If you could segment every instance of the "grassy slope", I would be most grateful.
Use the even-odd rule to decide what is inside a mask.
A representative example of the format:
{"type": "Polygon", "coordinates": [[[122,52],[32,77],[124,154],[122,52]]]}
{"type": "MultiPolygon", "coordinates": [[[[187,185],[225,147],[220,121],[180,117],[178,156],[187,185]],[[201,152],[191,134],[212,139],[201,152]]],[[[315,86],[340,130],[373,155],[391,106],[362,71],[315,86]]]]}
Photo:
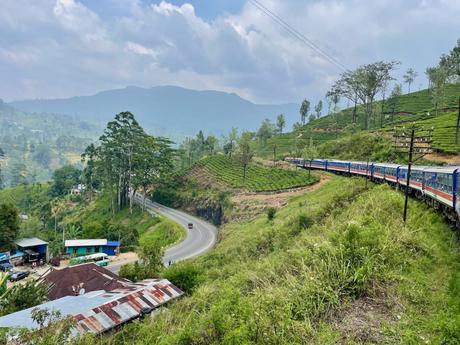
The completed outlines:
{"type": "MultiPolygon", "coordinates": [[[[265,215],[247,223],[226,225],[222,230],[222,239],[214,251],[193,261],[179,263],[166,271],[165,275],[187,290],[188,296],[170,304],[167,312],[157,315],[154,320],[129,325],[113,337],[100,339],[101,343],[114,344],[290,344],[307,343],[311,344],[426,343],[457,344],[460,340],[460,301],[458,244],[452,231],[435,212],[418,202],[411,200],[408,227],[401,223],[402,195],[386,186],[373,186],[365,192],[362,180],[334,177],[323,188],[293,199],[287,206],[279,210],[274,221],[269,223],[265,215]]],[[[85,339],[82,344],[91,344],[92,340],[85,339]]]]}
{"type": "Polygon", "coordinates": [[[178,242],[185,238],[186,234],[184,228],[178,224],[172,221],[162,217],[160,222],[141,235],[139,239],[139,243],[140,247],[153,244],[158,247],[167,248],[173,244],[178,242]]]}
{"type": "Polygon", "coordinates": [[[297,172],[283,169],[271,168],[255,164],[251,164],[247,170],[246,181],[243,178],[243,165],[236,160],[223,155],[218,155],[206,158],[198,162],[197,165],[204,167],[208,172],[220,182],[232,188],[241,189],[246,189],[252,191],[273,191],[299,187],[311,184],[317,181],[317,177],[310,176],[305,172],[297,172]]]}
{"type": "MultiPolygon", "coordinates": [[[[458,98],[460,94],[460,84],[446,86],[446,101],[444,107],[447,111],[435,116],[429,90],[423,90],[401,96],[398,105],[395,110],[396,114],[393,120],[390,114],[392,110],[385,106],[384,111],[387,115],[384,121],[383,132],[390,132],[394,126],[414,123],[419,127],[429,128],[434,127],[433,138],[433,148],[442,153],[460,153],[460,144],[455,144],[455,127],[457,114],[455,110],[458,106],[458,98]]],[[[353,133],[361,131],[364,120],[363,107],[358,107],[358,117],[356,126],[352,126],[352,109],[348,108],[338,113],[325,116],[306,125],[302,130],[304,140],[312,137],[316,145],[321,145],[336,139],[349,137],[353,133]],[[338,123],[336,132],[336,122],[338,123]]],[[[257,152],[261,157],[270,158],[275,144],[280,156],[294,154],[299,133],[286,133],[269,139],[267,145],[257,148],[257,152]]],[[[370,120],[371,131],[380,131],[380,116],[381,102],[376,102],[374,112],[376,117],[370,120]]]]}

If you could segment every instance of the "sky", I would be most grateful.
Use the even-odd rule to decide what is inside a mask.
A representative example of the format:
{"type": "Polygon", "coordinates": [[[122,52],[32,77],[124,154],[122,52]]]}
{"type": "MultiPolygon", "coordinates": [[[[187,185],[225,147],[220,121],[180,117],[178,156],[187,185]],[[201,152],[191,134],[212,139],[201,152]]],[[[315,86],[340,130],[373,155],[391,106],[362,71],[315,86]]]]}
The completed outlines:
{"type": "MultiPolygon", "coordinates": [[[[271,103],[300,102],[304,98],[316,101],[322,98],[342,70],[301,42],[251,4],[250,0],[46,0],[0,0],[0,97],[6,101],[39,98],[57,98],[93,94],[103,90],[125,87],[131,85],[146,87],[161,85],[175,85],[199,90],[210,89],[236,93],[256,103],[271,103]]],[[[411,66],[420,74],[411,89],[426,87],[425,68],[436,64],[441,54],[449,52],[460,36],[460,0],[257,0],[349,69],[379,60],[398,60],[402,62],[394,76],[400,81],[403,73],[411,66]]]]}

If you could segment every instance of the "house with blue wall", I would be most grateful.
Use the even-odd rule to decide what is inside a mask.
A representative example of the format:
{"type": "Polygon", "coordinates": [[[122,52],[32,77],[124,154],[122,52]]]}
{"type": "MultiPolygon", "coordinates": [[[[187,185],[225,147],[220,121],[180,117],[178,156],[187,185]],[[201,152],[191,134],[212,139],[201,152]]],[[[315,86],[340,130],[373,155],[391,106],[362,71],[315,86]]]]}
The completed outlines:
{"type": "Polygon", "coordinates": [[[65,240],[65,247],[66,253],[72,256],[77,256],[88,255],[96,253],[104,253],[111,256],[117,255],[120,251],[120,241],[109,241],[106,239],[83,239],[81,240],[65,240]]]}
{"type": "Polygon", "coordinates": [[[36,262],[40,260],[46,261],[50,260],[49,259],[48,243],[38,238],[34,237],[35,238],[25,238],[19,239],[15,241],[16,250],[10,254],[10,260],[15,261],[21,259],[25,262],[28,263],[36,262]]]}

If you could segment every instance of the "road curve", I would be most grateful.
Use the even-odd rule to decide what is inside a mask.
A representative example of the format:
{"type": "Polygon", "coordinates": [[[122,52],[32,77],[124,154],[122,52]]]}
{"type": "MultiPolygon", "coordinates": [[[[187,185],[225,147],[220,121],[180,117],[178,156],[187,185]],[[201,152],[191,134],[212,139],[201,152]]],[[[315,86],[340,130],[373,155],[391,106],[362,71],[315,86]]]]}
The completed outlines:
{"type": "MultiPolygon", "coordinates": [[[[166,250],[163,259],[165,265],[201,255],[213,248],[217,241],[218,229],[213,225],[199,218],[178,210],[172,209],[146,199],[145,202],[145,206],[148,211],[157,213],[181,225],[186,230],[186,237],[183,241],[172,247],[166,250]],[[188,229],[188,223],[193,223],[193,229],[188,229]]],[[[143,204],[143,196],[139,195],[135,195],[134,201],[139,204],[143,204]]]]}

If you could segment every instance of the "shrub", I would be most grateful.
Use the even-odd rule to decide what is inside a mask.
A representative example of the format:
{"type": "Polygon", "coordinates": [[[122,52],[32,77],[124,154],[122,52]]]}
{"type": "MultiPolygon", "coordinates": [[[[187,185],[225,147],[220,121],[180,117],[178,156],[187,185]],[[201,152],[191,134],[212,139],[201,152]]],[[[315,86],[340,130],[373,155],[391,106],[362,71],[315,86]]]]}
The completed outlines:
{"type": "Polygon", "coordinates": [[[188,294],[191,294],[195,289],[203,280],[203,270],[195,264],[190,262],[174,265],[167,269],[164,273],[164,277],[169,280],[178,287],[188,294]]]}
{"type": "Polygon", "coordinates": [[[312,217],[306,214],[300,214],[298,217],[298,225],[301,229],[305,229],[313,225],[314,221],[313,221],[312,217]]]}
{"type": "Polygon", "coordinates": [[[272,207],[271,207],[267,209],[267,217],[269,221],[272,221],[275,217],[277,211],[276,208],[272,207]]]}

